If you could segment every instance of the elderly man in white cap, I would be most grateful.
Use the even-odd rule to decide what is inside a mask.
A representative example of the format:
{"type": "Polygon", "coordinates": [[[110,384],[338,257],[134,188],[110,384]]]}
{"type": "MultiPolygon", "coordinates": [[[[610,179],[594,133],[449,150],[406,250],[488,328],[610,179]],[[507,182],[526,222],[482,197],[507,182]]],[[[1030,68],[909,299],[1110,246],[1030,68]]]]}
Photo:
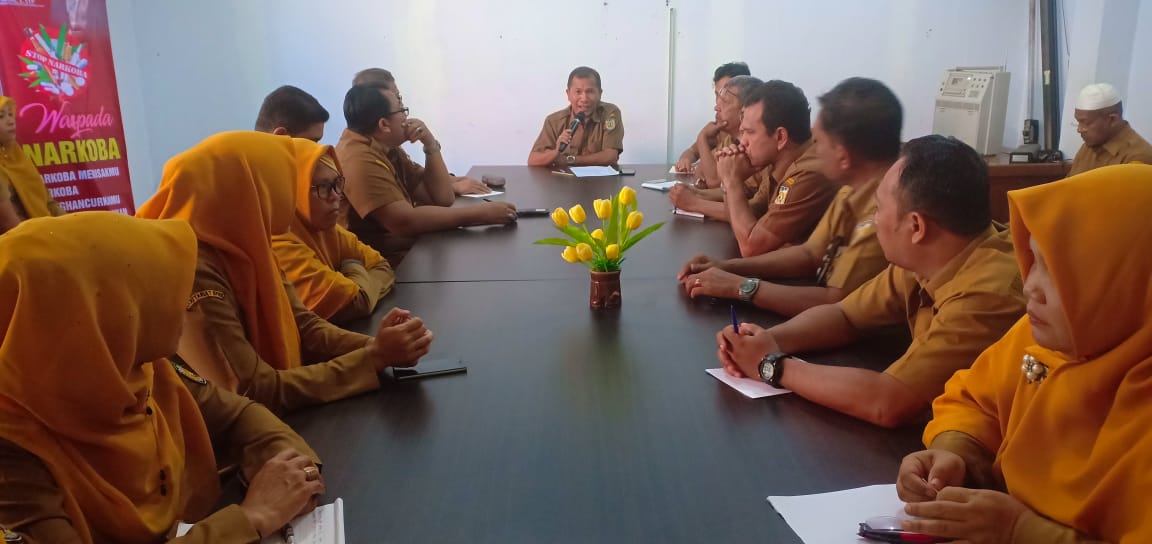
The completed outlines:
{"type": "Polygon", "coordinates": [[[1085,143],[1075,155],[1069,175],[1074,175],[1105,166],[1136,162],[1152,164],[1152,146],[1137,133],[1122,116],[1122,101],[1113,85],[1105,83],[1097,83],[1086,86],[1079,95],[1074,114],[1078,131],[1085,143]]]}

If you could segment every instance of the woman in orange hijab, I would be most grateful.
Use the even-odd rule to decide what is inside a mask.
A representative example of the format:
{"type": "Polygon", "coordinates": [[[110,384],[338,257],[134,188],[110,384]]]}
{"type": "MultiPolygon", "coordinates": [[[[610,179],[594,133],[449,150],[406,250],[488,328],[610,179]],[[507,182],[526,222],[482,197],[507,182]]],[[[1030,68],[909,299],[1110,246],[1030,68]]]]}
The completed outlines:
{"type": "Polygon", "coordinates": [[[65,213],[48,191],[35,165],[24,153],[20,145],[16,140],[16,121],[15,102],[9,97],[0,95],[0,234],[11,228],[24,219],[48,216],[59,216],[65,213]]]}
{"type": "Polygon", "coordinates": [[[303,139],[293,139],[296,152],[296,212],[292,219],[289,232],[272,237],[272,246],[279,264],[304,305],[320,316],[334,323],[341,323],[371,315],[378,301],[390,291],[395,283],[392,267],[377,251],[364,244],[353,234],[337,224],[340,216],[344,182],[333,148],[303,139]]]}
{"type": "Polygon", "coordinates": [[[260,402],[276,412],[285,412],[303,406],[336,400],[379,388],[378,372],[388,366],[410,366],[427,353],[432,337],[421,321],[394,307],[384,318],[374,337],[337,328],[303,306],[279,269],[271,248],[270,237],[287,232],[295,208],[296,150],[291,138],[256,132],[228,132],[215,135],[168,161],[157,193],[137,210],[140,217],[185,219],[190,223],[200,243],[196,276],[187,307],[187,322],[178,353],[181,358],[212,383],[260,402]]]}
{"type": "Polygon", "coordinates": [[[304,441],[261,405],[206,384],[165,357],[175,351],[196,262],[196,238],[187,224],[180,221],[144,221],[109,212],[86,212],[58,219],[32,219],[0,238],[0,393],[0,526],[26,534],[32,542],[147,543],[165,541],[178,520],[196,522],[182,542],[255,542],[314,505],[314,497],[324,489],[313,454],[304,441]],[[212,512],[221,492],[213,448],[239,453],[242,470],[251,483],[243,503],[212,512]]]}
{"type": "Polygon", "coordinates": [[[957,371],[933,406],[934,416],[924,433],[927,450],[909,455],[901,466],[897,488],[910,514],[924,519],[904,522],[904,529],[972,542],[1144,544],[1152,541],[1148,493],[1152,488],[1152,401],[1152,252],[1152,226],[1147,217],[1152,205],[1152,165],[1123,165],[1102,168],[1046,185],[1010,192],[1011,228],[1028,298],[1028,314],[966,370],[957,371]]]}

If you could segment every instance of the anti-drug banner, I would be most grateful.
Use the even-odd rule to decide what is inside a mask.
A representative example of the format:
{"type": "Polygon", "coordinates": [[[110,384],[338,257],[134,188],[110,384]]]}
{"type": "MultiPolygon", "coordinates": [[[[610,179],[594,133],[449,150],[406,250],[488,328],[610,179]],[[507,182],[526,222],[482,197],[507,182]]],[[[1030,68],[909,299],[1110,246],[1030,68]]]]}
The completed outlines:
{"type": "Polygon", "coordinates": [[[107,210],[135,214],[111,49],[105,0],[0,0],[0,91],[16,101],[17,139],[37,167],[52,195],[66,211],[107,210]]]}

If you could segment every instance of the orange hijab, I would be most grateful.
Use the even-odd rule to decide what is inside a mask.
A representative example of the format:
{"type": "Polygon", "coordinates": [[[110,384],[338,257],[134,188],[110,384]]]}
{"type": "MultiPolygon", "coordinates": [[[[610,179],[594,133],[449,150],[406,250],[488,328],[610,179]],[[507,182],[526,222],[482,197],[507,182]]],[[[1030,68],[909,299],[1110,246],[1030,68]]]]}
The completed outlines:
{"type": "Polygon", "coordinates": [[[1152,542],[1152,517],[1148,512],[1148,490],[1152,489],[1152,436],[1147,427],[1152,418],[1152,255],[1147,248],[1152,248],[1152,165],[1122,165],[1097,169],[1061,181],[1009,193],[1012,233],[1021,269],[1026,276],[1035,260],[1027,243],[1032,236],[1046,259],[1055,289],[1060,293],[1072,336],[1073,356],[1061,354],[1036,345],[1026,316],[967,371],[957,372],[933,407],[936,416],[924,433],[928,443],[942,431],[958,430],[971,435],[996,452],[996,462],[1010,493],[1044,516],[1095,538],[1118,544],[1152,542]],[[1028,384],[1020,370],[1023,355],[1030,354],[1050,369],[1044,382],[1028,384]]]}
{"type": "MultiPolygon", "coordinates": [[[[45,217],[53,215],[48,206],[49,194],[41,176],[32,160],[26,156],[18,142],[13,141],[6,145],[0,146],[0,175],[9,181],[13,190],[20,200],[29,219],[39,217],[45,217]]],[[[13,100],[6,96],[0,96],[0,109],[14,104],[13,100]]]]}
{"type": "Polygon", "coordinates": [[[243,314],[247,336],[261,358],[277,370],[301,366],[300,336],[271,246],[270,237],[288,230],[294,204],[295,154],[291,138],[263,133],[238,131],[217,134],[167,161],[157,193],[139,208],[137,217],[186,219],[192,226],[198,239],[221,252],[230,285],[243,314]]]}
{"type": "Polygon", "coordinates": [[[64,508],[83,541],[157,542],[178,519],[197,520],[209,513],[220,492],[211,442],[197,405],[165,357],[175,351],[196,264],[196,238],[187,224],[179,221],[144,221],[109,212],[84,212],[59,218],[27,220],[0,238],[0,428],[0,436],[37,456],[48,468],[64,494],[64,508]]]}
{"type": "MultiPolygon", "coordinates": [[[[345,258],[350,246],[360,245],[355,235],[338,225],[330,229],[320,230],[313,227],[310,222],[311,189],[314,171],[318,163],[323,163],[337,172],[342,173],[334,149],[330,146],[318,144],[309,140],[296,138],[292,140],[296,150],[296,212],[292,219],[289,234],[274,237],[273,246],[278,255],[292,257],[281,259],[282,267],[290,262],[306,263],[314,258],[333,271],[338,271],[341,260],[345,258]],[[306,251],[300,244],[307,247],[306,251]]],[[[334,275],[307,274],[309,267],[304,265],[303,270],[284,268],[285,274],[297,285],[297,293],[308,307],[320,315],[327,317],[335,314],[357,295],[359,287],[349,280],[339,281],[334,275]],[[304,276],[309,277],[305,287],[299,283],[304,276]]],[[[376,251],[368,250],[363,256],[365,267],[372,268],[384,260],[376,251]]]]}

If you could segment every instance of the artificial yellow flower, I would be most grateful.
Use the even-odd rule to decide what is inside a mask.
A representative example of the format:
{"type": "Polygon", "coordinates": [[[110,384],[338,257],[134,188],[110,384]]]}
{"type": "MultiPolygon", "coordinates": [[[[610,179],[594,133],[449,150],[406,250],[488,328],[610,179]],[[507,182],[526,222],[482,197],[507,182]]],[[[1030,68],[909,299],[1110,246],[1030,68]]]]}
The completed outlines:
{"type": "Polygon", "coordinates": [[[579,203],[569,209],[569,214],[572,221],[578,224],[584,223],[586,219],[586,215],[585,211],[579,203]]]}
{"type": "Polygon", "coordinates": [[[596,229],[589,235],[594,239],[600,241],[604,241],[606,237],[605,232],[601,229],[596,229]]]}
{"type": "Polygon", "coordinates": [[[620,255],[620,246],[617,244],[611,244],[606,247],[605,252],[607,259],[612,260],[617,259],[620,255]]]}
{"type": "Polygon", "coordinates": [[[598,218],[602,219],[607,219],[611,214],[612,210],[611,205],[611,201],[607,199],[598,199],[593,202],[595,212],[598,218]]]}
{"type": "Polygon", "coordinates": [[[569,218],[567,214],[563,208],[558,207],[552,212],[551,217],[557,227],[562,228],[567,227],[569,223],[569,218]]]}
{"type": "Polygon", "coordinates": [[[566,261],[570,263],[576,263],[580,261],[577,250],[574,246],[567,246],[563,251],[561,257],[566,261]]]}
{"type": "Polygon", "coordinates": [[[592,259],[594,255],[591,246],[585,243],[581,243],[576,246],[576,251],[580,261],[588,261],[592,259]]]}
{"type": "Polygon", "coordinates": [[[619,200],[620,204],[625,206],[634,204],[636,201],[636,193],[631,187],[625,186],[620,191],[619,196],[619,200]]]}
{"type": "Polygon", "coordinates": [[[643,221],[643,213],[639,211],[632,211],[627,217],[626,221],[626,225],[629,230],[634,230],[638,229],[641,225],[643,221]]]}

